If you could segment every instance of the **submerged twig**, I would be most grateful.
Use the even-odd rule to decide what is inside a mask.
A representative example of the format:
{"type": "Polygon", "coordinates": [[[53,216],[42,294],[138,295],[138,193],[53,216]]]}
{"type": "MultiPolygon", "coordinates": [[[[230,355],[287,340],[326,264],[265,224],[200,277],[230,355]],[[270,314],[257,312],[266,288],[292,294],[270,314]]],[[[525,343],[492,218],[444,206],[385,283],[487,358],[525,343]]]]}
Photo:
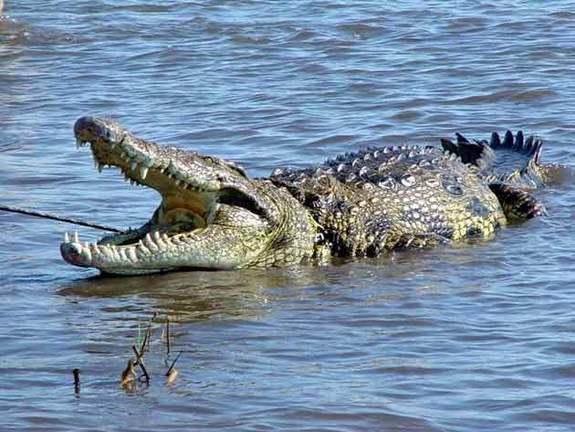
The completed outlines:
{"type": "Polygon", "coordinates": [[[143,347],[146,345],[144,344],[143,343],[141,351],[138,351],[134,344],[133,346],[132,344],[132,349],[134,352],[136,356],[136,360],[135,360],[134,364],[139,366],[141,369],[144,375],[146,382],[146,384],[149,384],[150,380],[150,375],[149,375],[143,362],[143,353],[144,355],[143,347]]]}
{"type": "Polygon", "coordinates": [[[147,331],[148,336],[147,341],[147,345],[146,347],[149,351],[150,347],[150,344],[152,332],[152,328],[153,322],[157,316],[157,312],[154,312],[151,319],[150,319],[147,331]]]}
{"type": "Polygon", "coordinates": [[[176,362],[177,362],[181,355],[183,351],[180,351],[179,353],[173,361],[165,375],[166,375],[167,379],[165,383],[170,384],[175,381],[176,378],[178,374],[178,370],[175,367],[176,362]]]}
{"type": "Polygon", "coordinates": [[[74,368],[72,372],[73,373],[74,381],[74,391],[77,396],[80,392],[80,371],[78,368],[74,368]]]}
{"type": "Polygon", "coordinates": [[[170,320],[168,315],[166,322],[166,348],[167,350],[166,355],[169,356],[170,352],[171,343],[170,338],[170,320]]]}
{"type": "Polygon", "coordinates": [[[121,384],[124,386],[128,385],[134,381],[136,377],[136,375],[134,369],[134,361],[131,359],[129,359],[126,367],[122,373],[121,376],[121,384]]]}

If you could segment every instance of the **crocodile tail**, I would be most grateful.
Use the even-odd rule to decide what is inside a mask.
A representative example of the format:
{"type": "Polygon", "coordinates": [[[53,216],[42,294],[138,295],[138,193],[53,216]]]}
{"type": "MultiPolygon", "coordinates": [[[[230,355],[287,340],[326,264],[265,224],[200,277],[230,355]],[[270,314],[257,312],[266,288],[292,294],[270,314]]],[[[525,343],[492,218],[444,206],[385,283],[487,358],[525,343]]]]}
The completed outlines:
{"type": "Polygon", "coordinates": [[[463,163],[475,166],[481,169],[486,169],[492,165],[495,158],[495,154],[486,141],[478,141],[476,140],[470,141],[462,135],[456,132],[456,141],[454,142],[448,139],[441,138],[441,144],[444,150],[450,153],[455,154],[461,159],[463,163]]]}
{"type": "Polygon", "coordinates": [[[536,199],[533,195],[526,191],[510,185],[501,183],[493,183],[488,186],[497,197],[502,207],[504,213],[509,223],[519,223],[538,216],[542,216],[546,214],[545,206],[536,199]]]}
{"type": "Polygon", "coordinates": [[[456,134],[457,139],[456,144],[448,140],[442,140],[442,145],[444,149],[459,155],[464,162],[479,168],[478,173],[487,183],[502,183],[525,189],[535,189],[546,184],[558,181],[563,177],[567,170],[564,166],[544,164],[541,161],[543,142],[540,138],[531,135],[526,138],[521,130],[514,135],[511,131],[507,131],[502,137],[496,132],[492,133],[490,141],[469,141],[460,134],[456,134]]]}

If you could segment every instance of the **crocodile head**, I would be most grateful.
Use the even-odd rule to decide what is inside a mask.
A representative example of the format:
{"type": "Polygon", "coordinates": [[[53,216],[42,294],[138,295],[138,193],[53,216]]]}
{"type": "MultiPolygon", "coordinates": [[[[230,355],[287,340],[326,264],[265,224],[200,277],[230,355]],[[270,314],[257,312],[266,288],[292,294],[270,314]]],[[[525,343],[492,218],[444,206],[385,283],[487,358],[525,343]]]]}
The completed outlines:
{"type": "Polygon", "coordinates": [[[81,243],[76,236],[71,239],[66,235],[60,249],[64,259],[73,265],[96,268],[105,273],[122,274],[143,274],[183,268],[224,269],[281,264],[300,261],[313,247],[315,228],[306,211],[286,193],[264,180],[251,180],[237,164],[217,158],[153,143],[137,137],[112,120],[83,116],[75,123],[74,130],[79,147],[89,145],[98,170],[108,166],[117,167],[130,182],[155,189],[161,195],[161,203],[148,222],[138,229],[106,236],[95,243],[81,243]]]}

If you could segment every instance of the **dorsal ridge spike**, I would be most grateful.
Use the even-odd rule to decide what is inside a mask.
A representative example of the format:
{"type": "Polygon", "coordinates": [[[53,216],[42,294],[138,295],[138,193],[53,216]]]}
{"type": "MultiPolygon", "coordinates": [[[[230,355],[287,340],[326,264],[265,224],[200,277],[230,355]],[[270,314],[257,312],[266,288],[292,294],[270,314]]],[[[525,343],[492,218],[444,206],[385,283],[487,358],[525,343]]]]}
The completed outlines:
{"type": "Polygon", "coordinates": [[[506,148],[511,148],[513,147],[514,139],[512,132],[509,130],[507,130],[504,137],[503,146],[508,147],[506,148]]]}
{"type": "Polygon", "coordinates": [[[461,134],[457,132],[456,131],[456,136],[458,144],[459,143],[469,143],[469,141],[461,134]]]}
{"type": "Polygon", "coordinates": [[[499,147],[501,146],[501,142],[499,134],[496,132],[492,132],[490,143],[490,147],[495,148],[499,147]]]}
{"type": "Polygon", "coordinates": [[[524,142],[524,135],[522,130],[518,130],[515,137],[514,147],[513,148],[518,151],[522,151],[523,150],[524,142]]]}
{"type": "Polygon", "coordinates": [[[526,154],[530,156],[532,154],[534,138],[533,135],[530,135],[526,140],[524,146],[524,150],[526,154]]]}

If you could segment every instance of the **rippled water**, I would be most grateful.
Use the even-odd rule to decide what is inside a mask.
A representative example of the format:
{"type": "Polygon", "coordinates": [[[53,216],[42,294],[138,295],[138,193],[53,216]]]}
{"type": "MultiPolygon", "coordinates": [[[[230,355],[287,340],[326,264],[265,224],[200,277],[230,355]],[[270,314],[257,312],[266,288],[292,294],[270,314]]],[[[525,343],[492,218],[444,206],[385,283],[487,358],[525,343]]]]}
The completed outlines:
{"type": "MultiPolygon", "coordinates": [[[[569,182],[540,192],[550,216],[502,231],[494,241],[474,246],[404,254],[325,267],[262,271],[177,273],[153,277],[94,278],[95,273],[66,265],[59,257],[58,243],[70,225],[0,213],[0,430],[140,430],[479,431],[572,430],[575,419],[575,357],[574,188],[569,182]],[[127,391],[119,385],[119,377],[139,333],[157,312],[147,364],[152,384],[127,391]],[[167,316],[172,320],[172,353],[183,351],[176,382],[164,386],[165,347],[160,335],[167,316]],[[81,391],[75,395],[71,369],[81,368],[81,391]]],[[[5,5],[10,18],[0,19],[0,166],[1,204],[31,207],[118,226],[137,225],[149,216],[158,199],[152,192],[127,186],[112,169],[98,176],[87,153],[75,150],[70,128],[76,118],[87,113],[111,115],[144,137],[240,161],[253,175],[264,175],[281,165],[303,166],[341,152],[373,144],[432,143],[457,131],[478,137],[510,128],[538,134],[546,140],[545,159],[569,164],[573,157],[575,97],[575,17],[573,2],[409,1],[184,1],[22,0],[5,5]]],[[[101,233],[82,230],[85,240],[101,233]]]]}

